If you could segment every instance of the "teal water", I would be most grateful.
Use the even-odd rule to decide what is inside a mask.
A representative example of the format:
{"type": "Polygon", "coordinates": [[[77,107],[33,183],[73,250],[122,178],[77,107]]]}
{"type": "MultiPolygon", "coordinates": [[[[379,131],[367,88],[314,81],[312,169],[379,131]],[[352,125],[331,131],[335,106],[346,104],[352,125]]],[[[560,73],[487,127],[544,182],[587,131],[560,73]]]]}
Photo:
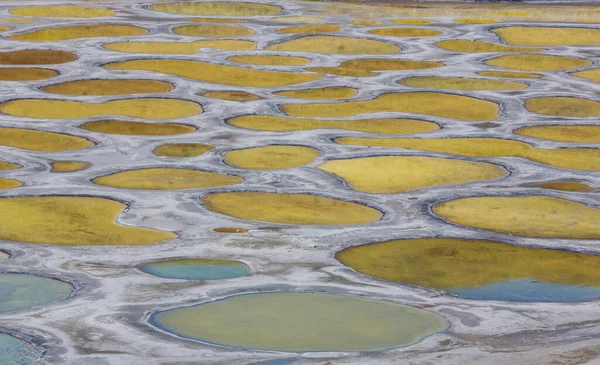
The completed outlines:
{"type": "Polygon", "coordinates": [[[44,305],[56,302],[63,299],[68,298],[73,288],[70,284],[57,280],[49,278],[25,274],[0,274],[0,313],[15,311],[44,305]]]}
{"type": "Polygon", "coordinates": [[[140,270],[149,274],[165,278],[193,280],[214,280],[234,278],[248,275],[250,271],[249,267],[245,264],[237,261],[225,260],[199,259],[176,259],[172,260],[159,261],[147,263],[140,266],[140,270]]]}
{"type": "Polygon", "coordinates": [[[41,357],[41,351],[40,351],[28,343],[12,336],[0,333],[0,364],[5,365],[36,365],[40,363],[36,360],[41,357]]]}
{"type": "Polygon", "coordinates": [[[495,283],[477,287],[465,288],[454,288],[446,290],[451,294],[468,299],[495,300],[511,301],[534,302],[576,302],[600,299],[600,287],[590,286],[586,286],[568,285],[542,282],[531,279],[518,279],[495,283]]]}

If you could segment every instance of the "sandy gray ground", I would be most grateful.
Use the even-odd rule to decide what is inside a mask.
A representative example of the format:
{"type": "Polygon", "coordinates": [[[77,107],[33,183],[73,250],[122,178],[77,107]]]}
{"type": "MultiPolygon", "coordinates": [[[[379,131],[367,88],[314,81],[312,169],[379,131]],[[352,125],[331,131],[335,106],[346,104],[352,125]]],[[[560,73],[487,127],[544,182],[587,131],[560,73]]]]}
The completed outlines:
{"type": "MultiPolygon", "coordinates": [[[[52,48],[78,52],[80,60],[55,67],[62,75],[48,81],[0,83],[0,102],[16,98],[48,98],[54,96],[36,89],[44,85],[82,78],[150,78],[172,82],[177,88],[165,96],[200,102],[206,110],[203,114],[171,121],[198,126],[196,133],[172,137],[137,137],[100,134],[76,128],[86,121],[107,119],[103,117],[68,120],[30,119],[2,115],[0,125],[69,133],[92,138],[98,146],[76,152],[36,153],[2,146],[3,159],[24,165],[22,169],[3,173],[3,177],[19,179],[26,186],[1,193],[2,197],[59,194],[101,196],[130,202],[131,208],[117,219],[122,224],[180,231],[181,238],[164,243],[138,247],[66,247],[0,242],[0,248],[13,252],[14,258],[0,262],[1,270],[33,272],[67,279],[78,284],[73,298],[46,307],[0,316],[0,328],[30,336],[47,351],[41,363],[79,365],[150,365],[251,364],[279,358],[298,358],[296,364],[600,364],[600,319],[598,302],[571,304],[545,304],[463,300],[415,288],[383,282],[354,272],[334,260],[334,253],[348,246],[391,239],[439,236],[499,240],[516,244],[600,253],[599,242],[582,240],[528,239],[460,227],[443,222],[429,213],[432,203],[459,197],[483,195],[544,194],[600,206],[600,193],[577,193],[525,188],[522,184],[561,179],[578,179],[600,188],[600,174],[555,168],[518,158],[475,159],[504,165],[512,174],[498,181],[439,187],[400,194],[374,195],[350,191],[337,178],[314,168],[328,159],[378,155],[443,155],[396,149],[356,147],[332,144],[331,139],[338,136],[369,136],[359,132],[326,130],[280,133],[250,131],[226,125],[225,118],[252,113],[279,115],[278,103],[301,102],[273,95],[274,90],[341,85],[360,89],[356,99],[368,99],[385,92],[408,90],[395,81],[409,75],[473,76],[473,72],[492,69],[482,63],[490,54],[461,55],[437,49],[432,44],[442,39],[467,38],[498,42],[488,25],[453,24],[449,18],[437,18],[432,28],[444,31],[441,37],[393,39],[366,34],[371,27],[349,26],[350,18],[344,15],[327,15],[327,21],[343,24],[342,35],[383,39],[404,47],[394,58],[446,62],[446,68],[407,72],[384,72],[372,78],[326,77],[312,83],[272,89],[237,88],[147,72],[107,71],[98,66],[108,62],[150,57],[206,61],[233,64],[224,59],[230,55],[255,53],[204,49],[196,55],[145,56],[108,51],[100,48],[109,39],[82,39],[53,43],[52,48]],[[315,353],[295,354],[231,349],[185,340],[158,331],[148,325],[147,318],[153,311],[207,301],[241,293],[282,290],[338,293],[382,299],[422,307],[442,315],[452,324],[448,332],[432,336],[414,346],[378,353],[315,353]],[[198,200],[209,191],[235,191],[244,190],[311,193],[366,203],[385,211],[384,219],[369,225],[344,227],[299,227],[244,221],[210,212],[198,200]],[[159,192],[127,190],[96,186],[89,179],[119,170],[157,166],[182,167],[242,175],[246,184],[221,188],[159,192]],[[222,281],[196,282],[161,279],[138,271],[133,266],[148,260],[186,256],[242,260],[252,268],[252,276],[222,281]],[[306,167],[269,172],[247,171],[225,165],[221,155],[226,150],[267,144],[308,145],[321,151],[324,155],[306,167]],[[166,142],[193,142],[217,145],[217,149],[202,156],[182,160],[153,156],[151,149],[166,142]],[[242,103],[222,101],[198,96],[205,91],[236,89],[254,93],[266,99],[242,103]],[[56,159],[84,160],[94,164],[89,170],[67,174],[50,173],[46,162],[56,159]],[[211,232],[222,225],[252,229],[248,234],[230,235],[211,232]],[[257,229],[268,226],[282,228],[277,231],[257,229]]],[[[598,98],[598,84],[568,76],[566,72],[554,72],[532,81],[525,91],[463,93],[502,103],[502,115],[496,128],[484,129],[473,123],[434,117],[423,118],[444,126],[426,137],[508,137],[544,148],[574,147],[574,144],[548,142],[510,135],[512,129],[525,125],[561,123],[593,124],[597,118],[554,118],[527,113],[522,104],[527,97],[558,95],[598,98]]],[[[151,30],[151,34],[136,40],[193,40],[169,33],[171,27],[188,23],[185,16],[167,15],[148,11],[135,2],[103,2],[102,6],[121,11],[119,16],[102,20],[108,23],[131,23],[151,30]]],[[[287,25],[258,18],[245,24],[257,32],[251,38],[261,47],[296,36],[275,34],[274,30],[287,25]]],[[[598,65],[598,48],[559,47],[551,53],[588,59],[598,65]]],[[[65,25],[90,22],[66,19],[13,25],[13,34],[50,25],[65,25]]],[[[354,56],[306,54],[314,60],[309,66],[333,66],[354,56]]],[[[305,8],[318,9],[318,4],[281,1],[287,15],[305,14],[305,8]]],[[[0,51],[43,47],[47,45],[3,39],[0,51]]],[[[98,102],[129,97],[53,97],[98,102]]],[[[416,117],[401,113],[378,113],[368,117],[416,117]]],[[[2,1],[0,13],[22,1],[2,1]]]]}

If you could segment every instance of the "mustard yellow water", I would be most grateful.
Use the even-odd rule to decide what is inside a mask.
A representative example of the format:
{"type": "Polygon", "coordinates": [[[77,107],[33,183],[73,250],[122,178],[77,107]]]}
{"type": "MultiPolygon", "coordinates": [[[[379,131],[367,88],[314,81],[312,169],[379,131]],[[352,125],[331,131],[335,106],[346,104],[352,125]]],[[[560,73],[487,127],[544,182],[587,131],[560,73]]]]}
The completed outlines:
{"type": "Polygon", "coordinates": [[[368,26],[379,25],[383,24],[379,21],[369,20],[354,20],[356,21],[352,21],[351,24],[355,25],[368,26]]]}
{"type": "Polygon", "coordinates": [[[269,193],[261,192],[231,192],[227,193],[211,193],[201,198],[204,205],[211,211],[241,219],[274,223],[301,225],[354,225],[370,223],[379,220],[383,215],[380,211],[364,205],[318,196],[303,194],[269,193]]]}
{"type": "Polygon", "coordinates": [[[432,209],[433,213],[450,222],[460,225],[524,237],[587,239],[600,239],[600,210],[584,204],[564,199],[546,196],[529,196],[505,197],[474,197],[457,199],[435,205],[432,209]]]}
{"type": "Polygon", "coordinates": [[[480,240],[471,240],[452,238],[417,238],[381,242],[347,248],[337,253],[336,258],[343,264],[361,273],[385,280],[428,288],[443,289],[479,287],[490,284],[525,278],[550,283],[573,285],[600,286],[600,257],[596,256],[555,250],[517,246],[499,242],[480,240]]]}
{"type": "Polygon", "coordinates": [[[445,40],[436,43],[437,47],[448,50],[461,53],[498,53],[521,52],[538,52],[543,50],[541,49],[532,48],[514,47],[481,41],[471,40],[445,40]]]}
{"type": "Polygon", "coordinates": [[[600,102],[581,98],[571,97],[539,97],[526,100],[525,107],[532,112],[545,115],[569,117],[593,117],[600,116],[600,102]]]}
{"type": "Polygon", "coordinates": [[[457,18],[459,19],[454,19],[454,22],[458,23],[475,24],[486,24],[497,23],[501,21],[499,19],[491,18],[457,18]]]}
{"type": "Polygon", "coordinates": [[[359,70],[340,67],[309,67],[304,70],[308,71],[320,73],[324,74],[328,74],[341,76],[356,77],[368,77],[377,75],[376,73],[364,70],[359,70]]]}
{"type": "Polygon", "coordinates": [[[251,69],[239,67],[214,64],[194,61],[174,60],[137,60],[135,61],[129,61],[112,63],[104,66],[107,69],[152,71],[166,74],[175,75],[207,82],[226,85],[260,87],[272,87],[292,85],[303,83],[319,79],[322,76],[306,73],[297,73],[277,71],[271,71],[251,69]]]}
{"type": "Polygon", "coordinates": [[[0,80],[5,81],[28,81],[43,80],[51,78],[60,75],[57,71],[49,69],[37,68],[14,68],[0,68],[0,80]]]}
{"type": "Polygon", "coordinates": [[[259,100],[262,98],[257,95],[245,92],[239,91],[216,91],[214,92],[208,92],[201,95],[203,96],[218,99],[224,100],[237,101],[248,101],[259,100]]]}
{"type": "Polygon", "coordinates": [[[0,190],[12,189],[23,185],[20,181],[12,179],[0,178],[0,190]]]}
{"type": "Polygon", "coordinates": [[[61,161],[53,161],[48,164],[51,166],[51,172],[64,173],[71,172],[75,172],[84,170],[90,167],[92,165],[88,162],[82,161],[72,161],[65,160],[61,161]]]}
{"type": "Polygon", "coordinates": [[[401,48],[390,43],[362,38],[358,38],[335,36],[306,36],[304,37],[295,39],[268,46],[264,49],[271,51],[288,52],[311,52],[315,53],[360,55],[361,54],[392,54],[401,50],[401,48]]]}
{"type": "Polygon", "coordinates": [[[187,21],[205,23],[243,23],[244,21],[243,19],[227,18],[189,18],[191,19],[187,19],[187,21]]]}
{"type": "Polygon", "coordinates": [[[278,22],[292,22],[299,23],[306,22],[304,23],[320,22],[324,20],[324,18],[319,16],[305,15],[301,15],[297,16],[287,16],[271,18],[270,20],[278,22]]]}
{"type": "Polygon", "coordinates": [[[300,167],[311,163],[322,154],[318,151],[309,147],[299,146],[274,145],[268,146],[229,151],[224,155],[226,163],[232,166],[245,169],[266,170],[275,170],[300,167]]]}
{"type": "Polygon", "coordinates": [[[598,69],[594,69],[577,72],[571,73],[571,75],[580,78],[584,79],[598,83],[600,83],[600,68],[598,69]]]}
{"type": "Polygon", "coordinates": [[[552,182],[543,183],[539,184],[539,187],[544,189],[559,190],[564,191],[587,192],[596,190],[593,187],[583,183],[574,182],[570,181],[556,181],[552,182]]]}
{"type": "Polygon", "coordinates": [[[456,138],[434,139],[400,138],[358,138],[344,137],[335,139],[336,143],[353,145],[372,146],[380,146],[396,148],[403,148],[472,157],[520,157],[544,164],[563,168],[588,171],[600,171],[600,149],[586,148],[538,149],[526,143],[510,140],[491,138],[456,138]]]}
{"type": "Polygon", "coordinates": [[[379,156],[336,160],[329,160],[317,168],[333,174],[345,181],[351,189],[363,192],[381,194],[399,193],[414,190],[444,185],[454,185],[498,179],[509,175],[506,169],[493,164],[452,159],[416,156],[379,156]]]}
{"type": "Polygon", "coordinates": [[[383,36],[406,37],[426,37],[437,36],[442,34],[442,32],[437,30],[432,29],[416,28],[382,28],[369,31],[370,34],[382,35],[383,36]]]}
{"type": "Polygon", "coordinates": [[[175,144],[165,144],[155,147],[152,152],[156,155],[160,156],[171,157],[183,158],[200,156],[205,153],[215,149],[215,146],[203,144],[191,143],[179,143],[175,144]]]}
{"type": "Polygon", "coordinates": [[[539,126],[523,127],[515,130],[514,133],[520,135],[541,139],[561,142],[584,143],[600,143],[600,125],[545,125],[539,126]]]}
{"type": "Polygon", "coordinates": [[[266,55],[238,55],[236,56],[231,56],[227,58],[228,61],[252,65],[279,66],[292,66],[303,65],[312,61],[308,58],[302,57],[288,56],[266,55]]]}
{"type": "Polygon", "coordinates": [[[159,230],[121,225],[114,221],[127,206],[119,202],[102,198],[70,196],[40,196],[38,197],[4,198],[0,199],[0,218],[3,222],[3,228],[0,234],[0,239],[10,241],[43,244],[52,244],[72,246],[122,246],[150,244],[177,238],[175,234],[159,230]]]}
{"type": "Polygon", "coordinates": [[[148,33],[146,29],[139,27],[130,25],[108,24],[89,24],[87,25],[78,25],[61,27],[47,28],[27,33],[14,35],[9,37],[15,40],[34,42],[50,42],[75,39],[87,38],[110,37],[139,36],[148,33]]]}
{"type": "Polygon", "coordinates": [[[291,98],[305,99],[310,100],[339,100],[352,98],[356,95],[357,91],[356,89],[345,87],[324,87],[326,88],[306,89],[283,91],[279,91],[274,93],[274,95],[283,96],[291,98]]]}
{"type": "Polygon", "coordinates": [[[204,16],[228,16],[237,17],[277,15],[283,10],[280,7],[264,4],[248,2],[210,1],[204,1],[202,2],[177,2],[161,4],[153,4],[148,6],[148,9],[161,12],[187,15],[204,16]]]}
{"type": "Polygon", "coordinates": [[[437,314],[408,306],[390,302],[376,301],[364,298],[308,293],[262,293],[231,297],[190,307],[185,307],[158,313],[152,316],[151,323],[166,331],[172,331],[180,336],[222,345],[253,349],[296,352],[319,351],[368,351],[381,350],[411,344],[419,341],[427,335],[444,330],[447,326],[446,321],[437,314]]]}
{"type": "Polygon", "coordinates": [[[18,169],[22,167],[21,165],[7,162],[3,161],[0,161],[0,170],[11,170],[18,169]]]}
{"type": "MultiPolygon", "coordinates": [[[[431,20],[419,19],[394,19],[396,20],[392,20],[389,22],[396,24],[419,25],[425,25],[430,24],[433,22],[431,20]]],[[[373,25],[379,25],[377,24],[370,24],[373,25]]]]}
{"type": "Polygon", "coordinates": [[[173,33],[187,36],[215,38],[220,37],[241,37],[253,35],[254,31],[245,27],[236,26],[218,25],[215,24],[211,25],[193,25],[179,26],[172,29],[173,33]]]}
{"type": "Polygon", "coordinates": [[[600,46],[600,29],[590,28],[562,27],[531,27],[533,26],[521,27],[507,27],[497,28],[492,31],[505,41],[510,44],[522,46],[600,46]]]}
{"type": "Polygon", "coordinates": [[[80,125],[80,128],[90,131],[111,134],[129,135],[152,136],[160,136],[185,134],[194,132],[196,129],[190,126],[178,124],[135,122],[112,120],[104,120],[102,121],[98,121],[88,122],[80,125]]]}
{"type": "Polygon", "coordinates": [[[93,146],[96,144],[86,139],[70,135],[26,129],[12,128],[0,128],[0,145],[33,151],[50,152],[77,150],[93,146]]]}
{"type": "Polygon", "coordinates": [[[65,95],[92,96],[120,95],[129,94],[162,93],[170,91],[175,87],[171,83],[155,80],[133,79],[91,79],[87,80],[80,80],[72,81],[41,87],[41,90],[51,93],[65,95]]]}
{"type": "Polygon", "coordinates": [[[443,62],[429,61],[407,60],[383,59],[366,59],[362,59],[350,60],[342,62],[340,65],[341,68],[350,69],[372,71],[390,71],[411,70],[415,70],[437,68],[444,66],[443,62]]]}
{"type": "Polygon", "coordinates": [[[102,46],[106,49],[119,52],[130,53],[163,54],[198,54],[202,48],[213,48],[223,50],[237,50],[241,51],[254,50],[256,46],[255,42],[244,40],[201,40],[193,42],[121,42],[109,43],[102,46]]]}
{"type": "Polygon", "coordinates": [[[112,187],[128,189],[157,190],[172,190],[183,189],[204,188],[226,186],[241,183],[245,181],[240,177],[197,170],[191,170],[179,168],[146,168],[148,169],[130,170],[115,173],[95,178],[91,181],[97,184],[112,187]]]}
{"type": "Polygon", "coordinates": [[[14,8],[9,10],[9,13],[19,16],[40,17],[57,17],[80,18],[89,18],[113,16],[117,14],[113,11],[108,9],[88,7],[78,6],[64,6],[57,5],[53,6],[34,6],[19,8],[14,8]]]}
{"type": "Polygon", "coordinates": [[[450,77],[432,76],[416,76],[402,79],[399,83],[406,86],[417,88],[444,89],[449,90],[488,90],[501,91],[520,90],[528,87],[528,85],[523,83],[503,81],[491,79],[475,78],[450,77]]]}
{"type": "Polygon", "coordinates": [[[32,19],[20,18],[1,18],[0,21],[2,23],[29,23],[33,21],[32,19]]]}
{"type": "Polygon", "coordinates": [[[19,99],[6,102],[0,104],[0,111],[10,115],[31,118],[47,118],[56,119],[83,118],[107,115],[116,115],[146,119],[169,119],[185,117],[200,114],[203,110],[199,104],[185,100],[150,98],[138,98],[136,99],[126,99],[96,103],[91,103],[75,101],[44,99],[19,99]]]}
{"type": "Polygon", "coordinates": [[[309,104],[285,104],[281,106],[281,110],[290,116],[308,118],[329,118],[344,117],[379,112],[401,112],[428,115],[472,121],[485,120],[492,120],[499,117],[499,106],[495,103],[475,98],[451,94],[428,92],[406,92],[398,93],[383,94],[372,100],[347,102],[309,104]]]}
{"type": "Polygon", "coordinates": [[[294,27],[290,27],[276,30],[276,32],[281,33],[304,34],[309,34],[326,33],[337,32],[341,30],[341,26],[336,24],[310,24],[294,27]]]}
{"type": "Polygon", "coordinates": [[[40,65],[61,64],[71,62],[77,58],[76,54],[64,51],[58,50],[29,49],[29,50],[12,51],[4,52],[0,52],[0,64],[5,65],[40,65]]]}
{"type": "Polygon", "coordinates": [[[537,79],[541,77],[541,75],[537,74],[519,72],[501,71],[481,71],[476,73],[479,74],[477,75],[492,77],[507,78],[537,79]]]}
{"type": "Polygon", "coordinates": [[[223,233],[246,233],[250,230],[244,228],[228,227],[220,227],[213,229],[214,232],[223,233]]]}
{"type": "Polygon", "coordinates": [[[277,132],[322,129],[338,129],[371,133],[396,135],[425,133],[440,129],[436,123],[417,120],[405,119],[371,119],[349,120],[334,120],[289,118],[285,117],[262,115],[245,115],[232,118],[226,122],[237,127],[258,130],[277,132]]]}
{"type": "Polygon", "coordinates": [[[514,55],[506,55],[497,57],[486,61],[485,63],[491,66],[495,66],[518,71],[556,71],[573,69],[587,66],[591,64],[589,61],[570,57],[536,54],[516,54],[514,55]]]}

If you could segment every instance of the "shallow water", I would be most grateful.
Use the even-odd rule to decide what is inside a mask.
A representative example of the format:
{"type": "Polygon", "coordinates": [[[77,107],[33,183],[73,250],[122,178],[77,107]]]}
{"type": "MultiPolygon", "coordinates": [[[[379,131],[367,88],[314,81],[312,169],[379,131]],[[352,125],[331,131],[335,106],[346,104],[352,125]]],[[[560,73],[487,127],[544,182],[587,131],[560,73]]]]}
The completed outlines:
{"type": "Polygon", "coordinates": [[[66,282],[39,276],[23,274],[0,274],[0,313],[12,312],[41,306],[59,301],[68,298],[74,288],[66,282]]]}
{"type": "Polygon", "coordinates": [[[37,349],[27,342],[10,335],[0,333],[0,362],[4,365],[37,365],[42,353],[39,349],[37,349]]]}
{"type": "Polygon", "coordinates": [[[505,41],[510,44],[521,46],[600,46],[600,29],[587,28],[545,27],[503,27],[492,30],[497,34],[505,41]]]}
{"type": "Polygon", "coordinates": [[[194,157],[199,156],[212,150],[216,147],[211,145],[199,144],[188,143],[186,144],[166,144],[158,146],[151,151],[157,156],[176,157],[181,158],[194,157]]]}
{"type": "Polygon", "coordinates": [[[200,114],[203,110],[199,104],[185,100],[152,98],[138,98],[109,101],[101,103],[90,103],[79,101],[74,101],[43,99],[20,99],[8,101],[0,104],[0,111],[8,115],[32,118],[44,118],[58,119],[81,118],[109,115],[114,115],[137,118],[160,119],[167,119],[180,118],[200,114]]]}
{"type": "Polygon", "coordinates": [[[477,78],[463,78],[441,77],[433,77],[409,77],[399,81],[400,84],[416,88],[438,89],[455,90],[488,90],[501,91],[520,90],[526,88],[527,84],[489,79],[477,78]]]}
{"type": "Polygon", "coordinates": [[[25,150],[51,152],[77,150],[89,147],[94,146],[94,143],[86,139],[69,135],[49,132],[44,132],[31,129],[7,128],[0,128],[0,145],[18,148],[25,150]]]}
{"type": "Polygon", "coordinates": [[[304,89],[287,91],[283,91],[275,92],[275,95],[287,97],[292,98],[304,99],[309,100],[340,100],[347,99],[351,98],[356,95],[356,90],[351,88],[341,87],[326,87],[328,88],[308,89],[304,89]]]}
{"type": "Polygon", "coordinates": [[[251,16],[276,15],[281,12],[281,8],[271,5],[248,2],[236,2],[233,4],[217,1],[209,1],[200,3],[186,2],[176,2],[164,4],[154,4],[147,7],[152,10],[163,12],[179,14],[205,16],[251,16]]]}
{"type": "Polygon", "coordinates": [[[51,172],[61,172],[59,173],[68,172],[75,172],[84,170],[90,167],[91,165],[90,163],[83,161],[54,161],[49,163],[51,167],[51,172]]]}
{"type": "Polygon", "coordinates": [[[237,56],[232,56],[227,58],[227,60],[234,62],[245,64],[255,65],[276,66],[288,66],[303,65],[310,62],[311,60],[307,58],[303,57],[288,56],[266,55],[241,55],[237,56]]]}
{"type": "Polygon", "coordinates": [[[587,184],[569,181],[556,181],[554,182],[550,182],[539,184],[539,188],[555,190],[570,191],[583,191],[583,192],[596,190],[595,188],[587,184]]]}
{"type": "Polygon", "coordinates": [[[0,234],[0,239],[18,242],[75,246],[104,246],[137,245],[155,243],[175,238],[174,233],[145,228],[141,228],[122,225],[115,222],[115,218],[125,209],[126,205],[113,200],[91,197],[65,196],[39,196],[34,197],[4,198],[0,199],[0,217],[3,222],[3,228],[0,234]]]}
{"type": "Polygon", "coordinates": [[[499,108],[497,104],[487,101],[470,97],[450,94],[431,92],[406,92],[398,93],[383,94],[372,100],[335,103],[329,104],[324,103],[314,104],[281,104],[281,110],[288,115],[296,117],[311,118],[329,118],[346,117],[377,112],[401,112],[443,117],[472,121],[492,120],[499,117],[499,108]]]}
{"type": "Polygon", "coordinates": [[[232,166],[245,169],[264,170],[275,170],[291,168],[303,166],[311,163],[322,154],[318,151],[308,147],[298,146],[283,146],[269,146],[229,151],[224,156],[226,163],[232,166]]]}
{"type": "Polygon", "coordinates": [[[433,313],[398,304],[351,297],[302,293],[269,293],[243,295],[190,307],[155,313],[150,320],[154,325],[183,337],[230,346],[247,348],[297,352],[314,351],[366,351],[401,346],[420,341],[425,336],[446,329],[446,323],[443,318],[433,313]]]}
{"type": "Polygon", "coordinates": [[[592,100],[574,97],[540,97],[528,99],[525,104],[525,107],[532,112],[544,115],[571,117],[595,117],[600,116],[600,102],[592,100]]]}
{"type": "Polygon", "coordinates": [[[252,41],[240,40],[220,40],[203,40],[192,42],[124,42],[107,43],[102,46],[106,49],[119,52],[132,53],[161,54],[198,54],[202,48],[213,48],[225,50],[252,50],[256,48],[256,44],[252,41]]]}
{"type": "Polygon", "coordinates": [[[600,227],[597,223],[600,219],[600,209],[578,202],[547,196],[515,196],[509,197],[489,196],[487,197],[474,197],[462,198],[439,203],[432,208],[433,213],[453,223],[481,229],[496,231],[524,237],[568,238],[579,239],[600,239],[600,227]]]}
{"type": "Polygon", "coordinates": [[[401,50],[401,48],[392,44],[380,41],[361,38],[356,38],[332,36],[308,36],[299,38],[268,46],[264,49],[271,51],[290,52],[312,52],[330,54],[353,54],[357,55],[364,54],[392,54],[401,50]]]}
{"type": "Polygon", "coordinates": [[[589,61],[570,57],[536,54],[514,54],[510,55],[506,55],[493,58],[486,61],[487,65],[500,67],[511,70],[524,71],[531,71],[535,72],[542,71],[554,71],[569,70],[588,66],[591,64],[589,61]]]}
{"type": "Polygon", "coordinates": [[[5,52],[0,52],[0,64],[7,65],[41,65],[60,64],[74,61],[78,57],[73,53],[59,50],[41,49],[30,49],[28,50],[11,51],[5,52]]]}
{"type": "Polygon", "coordinates": [[[590,148],[561,148],[553,150],[539,149],[525,143],[508,139],[484,138],[456,138],[434,139],[386,138],[342,138],[335,139],[336,143],[352,145],[373,146],[382,146],[394,148],[401,148],[444,153],[448,154],[472,157],[501,157],[505,156],[520,157],[545,164],[570,169],[590,171],[600,171],[600,161],[596,158],[600,157],[600,149],[590,148]]]}
{"type": "Polygon", "coordinates": [[[336,254],[336,258],[342,263],[361,273],[386,280],[445,291],[453,295],[468,299],[516,301],[549,302],[573,302],[600,299],[600,257],[561,251],[518,246],[498,242],[478,240],[468,240],[449,238],[422,238],[387,241],[348,248],[336,254]]]}
{"type": "Polygon", "coordinates": [[[600,299],[600,286],[588,286],[566,285],[547,283],[531,279],[521,279],[491,284],[475,288],[454,288],[450,292],[455,295],[468,299],[495,300],[533,302],[574,302],[594,300],[600,299]]]}
{"type": "Polygon", "coordinates": [[[207,92],[202,95],[206,97],[224,100],[239,101],[247,101],[258,100],[262,98],[257,95],[240,91],[216,91],[214,92],[207,92]]]}
{"type": "Polygon", "coordinates": [[[33,7],[14,8],[9,10],[9,13],[19,16],[40,17],[78,18],[91,18],[117,15],[115,12],[107,9],[89,7],[77,6],[31,6],[33,7]]]}
{"type": "Polygon", "coordinates": [[[43,80],[58,76],[59,73],[56,71],[48,69],[36,68],[0,68],[0,80],[5,81],[28,81],[43,80]]]}
{"type": "Polygon", "coordinates": [[[370,133],[395,135],[424,133],[433,131],[440,128],[437,124],[429,122],[417,120],[395,119],[370,119],[348,120],[312,119],[290,118],[276,116],[260,115],[244,115],[229,119],[228,123],[237,127],[257,130],[279,132],[324,129],[333,129],[355,131],[370,133]]]}
{"type": "Polygon", "coordinates": [[[237,261],[225,260],[203,259],[176,259],[172,260],[156,261],[140,265],[139,269],[149,274],[165,278],[192,280],[214,280],[229,279],[248,275],[250,271],[249,267],[243,263],[237,261]]]}
{"type": "Polygon", "coordinates": [[[124,95],[135,94],[158,93],[163,93],[171,90],[175,87],[169,83],[155,80],[115,79],[111,80],[80,80],[45,86],[40,89],[50,93],[65,95],[79,95],[83,96],[94,95],[104,96],[109,95],[124,95]]]}
{"type": "Polygon", "coordinates": [[[125,70],[139,70],[150,71],[179,76],[211,83],[239,86],[258,87],[271,87],[291,85],[312,81],[320,78],[320,76],[306,73],[297,73],[278,71],[269,71],[222,65],[192,61],[180,60],[135,60],[108,64],[104,67],[108,69],[125,70]]]}
{"type": "Polygon", "coordinates": [[[87,38],[109,37],[130,36],[139,36],[147,33],[147,30],[136,26],[129,25],[107,24],[91,24],[89,25],[78,25],[45,29],[38,30],[28,33],[13,35],[9,37],[15,40],[33,42],[48,42],[87,38]]]}
{"type": "Polygon", "coordinates": [[[80,128],[90,131],[109,134],[130,135],[162,136],[167,135],[175,135],[191,133],[197,130],[191,126],[172,123],[167,124],[163,123],[134,122],[113,120],[105,120],[103,121],[98,121],[88,122],[81,125],[80,128]]]}
{"type": "Polygon", "coordinates": [[[145,169],[122,171],[94,178],[92,181],[96,184],[112,187],[128,189],[159,190],[173,190],[182,189],[205,188],[225,186],[242,183],[244,180],[237,176],[216,173],[197,170],[174,168],[150,168],[145,169]]]}
{"type": "Polygon", "coordinates": [[[285,224],[308,225],[334,225],[365,224],[379,220],[383,214],[379,211],[363,205],[314,195],[296,194],[284,194],[257,192],[230,192],[228,193],[212,193],[203,197],[202,201],[209,210],[219,213],[242,219],[285,224]]]}
{"type": "MultiPolygon", "coordinates": [[[[600,162],[598,122],[598,9],[592,5],[535,5],[515,2],[411,3],[360,1],[203,1],[75,0],[67,5],[42,0],[5,0],[0,6],[3,50],[0,54],[0,113],[1,180],[0,219],[0,249],[13,255],[2,261],[2,269],[68,277],[79,284],[74,297],[31,316],[26,311],[6,313],[4,333],[22,334],[42,349],[47,364],[100,365],[257,364],[298,359],[304,365],[437,363],[447,365],[512,363],[543,365],[558,361],[593,362],[600,341],[592,335],[597,318],[600,162]],[[266,293],[255,311],[266,319],[259,324],[245,306],[225,307],[241,294],[276,291],[351,295],[353,300],[378,300],[371,308],[403,302],[451,326],[414,346],[391,351],[387,347],[413,345],[419,325],[406,320],[404,332],[380,309],[351,311],[348,303],[327,304],[314,299],[317,294],[284,301],[266,293]],[[230,348],[181,338],[149,319],[155,313],[182,313],[179,323],[204,331],[223,331],[215,341],[230,348]],[[390,250],[374,256],[362,252],[365,242],[414,241],[404,261],[390,250]],[[335,260],[335,253],[355,250],[359,261],[372,260],[371,272],[335,260]],[[195,259],[243,260],[245,264],[191,265],[156,261],[195,259]],[[474,242],[456,253],[451,244],[428,247],[422,237],[474,242]],[[139,271],[140,263],[151,264],[183,280],[162,279],[139,271]],[[192,305],[209,319],[199,322],[179,309],[192,305]],[[337,352],[282,355],[260,349],[337,352]]],[[[184,337],[206,339],[197,332],[184,337]]]]}
{"type": "Polygon", "coordinates": [[[0,189],[11,189],[22,186],[23,184],[19,181],[18,180],[10,179],[0,178],[0,189]]]}
{"type": "Polygon", "coordinates": [[[372,193],[396,193],[445,185],[466,183],[498,179],[507,176],[508,172],[500,166],[479,162],[463,161],[454,159],[411,156],[379,156],[372,157],[338,160],[331,160],[319,166],[321,170],[334,174],[344,180],[351,189],[372,193]]]}

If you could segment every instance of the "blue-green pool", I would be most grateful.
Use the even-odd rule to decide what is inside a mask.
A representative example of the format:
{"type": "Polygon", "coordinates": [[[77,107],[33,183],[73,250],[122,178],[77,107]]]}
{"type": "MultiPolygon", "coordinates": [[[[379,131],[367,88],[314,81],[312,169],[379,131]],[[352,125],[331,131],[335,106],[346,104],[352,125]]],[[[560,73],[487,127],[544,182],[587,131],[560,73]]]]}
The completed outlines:
{"type": "Polygon", "coordinates": [[[62,281],[45,277],[26,274],[6,274],[0,274],[0,313],[15,311],[44,305],[56,302],[69,297],[73,289],[71,285],[62,281]]]}
{"type": "Polygon", "coordinates": [[[248,275],[251,269],[245,264],[241,262],[229,260],[197,259],[174,259],[170,260],[158,261],[146,263],[140,266],[140,270],[149,274],[165,278],[193,280],[213,280],[234,278],[248,275]]]}

